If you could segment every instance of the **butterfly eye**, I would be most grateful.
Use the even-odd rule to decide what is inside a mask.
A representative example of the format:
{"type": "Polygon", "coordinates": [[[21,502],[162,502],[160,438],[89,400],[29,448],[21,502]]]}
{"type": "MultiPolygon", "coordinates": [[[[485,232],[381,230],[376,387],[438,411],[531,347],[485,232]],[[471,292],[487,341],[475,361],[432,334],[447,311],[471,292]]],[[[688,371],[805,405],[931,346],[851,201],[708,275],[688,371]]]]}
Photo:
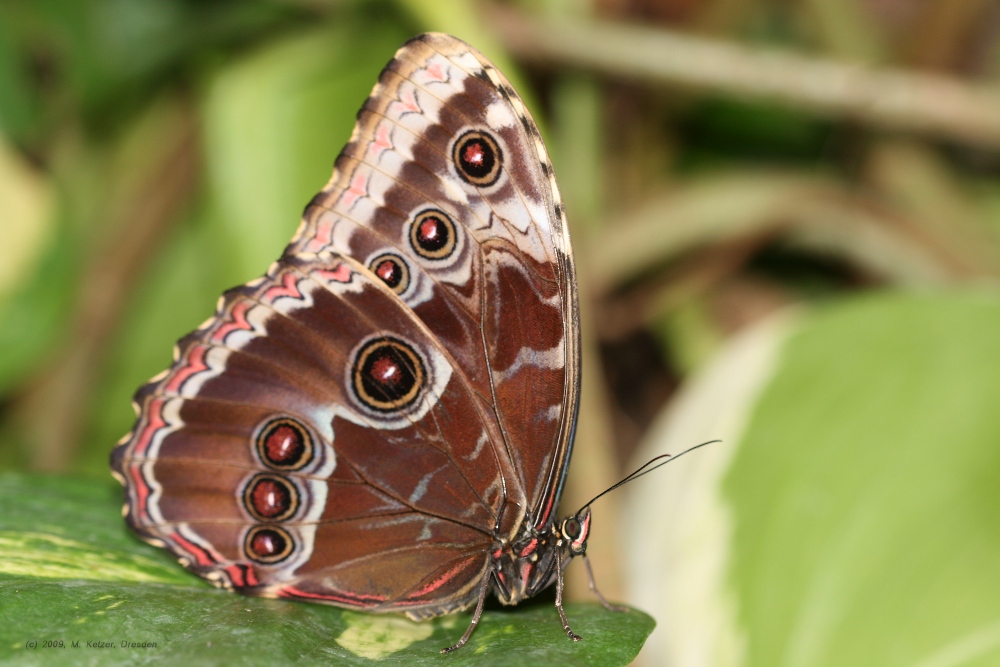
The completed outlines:
{"type": "Polygon", "coordinates": [[[294,543],[290,535],[284,530],[278,527],[264,526],[256,526],[248,532],[245,542],[245,552],[248,558],[257,562],[265,564],[274,564],[286,559],[292,552],[294,548],[294,543]]]}
{"type": "Polygon", "coordinates": [[[299,470],[309,463],[313,455],[313,441],[308,431],[295,420],[288,418],[278,418],[267,423],[260,431],[256,441],[256,448],[261,461],[266,465],[276,470],[299,470]]]}
{"type": "Polygon", "coordinates": [[[370,262],[369,267],[385,284],[397,294],[402,294],[408,288],[410,280],[409,270],[404,260],[398,256],[390,253],[386,253],[378,256],[370,262]]]}
{"type": "Polygon", "coordinates": [[[581,527],[579,521],[574,518],[572,518],[565,521],[563,527],[563,532],[566,537],[571,540],[577,539],[581,533],[581,527]]]}
{"type": "Polygon", "coordinates": [[[403,409],[415,402],[425,382],[424,366],[414,350],[407,344],[395,339],[387,338],[377,338],[364,345],[358,353],[353,368],[353,387],[356,397],[365,405],[375,410],[385,412],[403,409]]]}
{"type": "Polygon", "coordinates": [[[299,503],[298,494],[294,486],[288,481],[277,475],[256,475],[246,487],[244,493],[244,504],[249,513],[259,520],[268,521],[280,521],[289,518],[296,512],[299,503]]]}
{"type": "Polygon", "coordinates": [[[438,210],[431,209],[424,211],[417,215],[411,226],[410,237],[411,244],[418,255],[427,259],[444,259],[452,253],[456,244],[456,232],[454,223],[447,215],[438,210]]]}
{"type": "Polygon", "coordinates": [[[482,187],[493,185],[498,179],[500,175],[502,162],[502,153],[495,139],[490,135],[484,132],[470,130],[461,136],[455,144],[453,151],[453,159],[459,175],[470,184],[482,187]]]}

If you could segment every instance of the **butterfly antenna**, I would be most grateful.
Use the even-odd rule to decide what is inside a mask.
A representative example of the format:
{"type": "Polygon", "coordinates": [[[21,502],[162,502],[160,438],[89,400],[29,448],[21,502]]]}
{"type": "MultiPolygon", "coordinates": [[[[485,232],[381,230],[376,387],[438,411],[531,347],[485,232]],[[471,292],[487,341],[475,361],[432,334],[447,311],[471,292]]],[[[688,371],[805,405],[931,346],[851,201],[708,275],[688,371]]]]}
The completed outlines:
{"type": "Polygon", "coordinates": [[[576,515],[585,508],[593,504],[596,500],[619,487],[655,470],[660,467],[692,451],[710,444],[722,442],[720,440],[711,440],[691,447],[674,456],[670,454],[662,454],[655,457],[648,461],[633,472],[596,496],[578,510],[576,515]]]}

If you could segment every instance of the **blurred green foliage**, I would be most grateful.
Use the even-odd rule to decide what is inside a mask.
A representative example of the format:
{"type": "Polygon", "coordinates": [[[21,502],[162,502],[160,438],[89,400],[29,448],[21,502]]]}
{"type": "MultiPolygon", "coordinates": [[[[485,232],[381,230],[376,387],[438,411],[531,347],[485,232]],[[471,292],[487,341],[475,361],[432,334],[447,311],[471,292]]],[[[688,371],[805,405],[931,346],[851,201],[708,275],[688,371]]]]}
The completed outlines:
{"type": "Polygon", "coordinates": [[[747,664],[831,665],[866,664],[993,665],[1000,659],[995,618],[1000,591],[1000,545],[1000,450],[995,446],[1000,429],[1000,385],[996,380],[1000,371],[1000,297],[988,294],[878,295],[830,307],[805,323],[783,350],[780,370],[762,395],[724,487],[735,516],[732,581],[741,602],[741,623],[749,638],[747,664]]]}

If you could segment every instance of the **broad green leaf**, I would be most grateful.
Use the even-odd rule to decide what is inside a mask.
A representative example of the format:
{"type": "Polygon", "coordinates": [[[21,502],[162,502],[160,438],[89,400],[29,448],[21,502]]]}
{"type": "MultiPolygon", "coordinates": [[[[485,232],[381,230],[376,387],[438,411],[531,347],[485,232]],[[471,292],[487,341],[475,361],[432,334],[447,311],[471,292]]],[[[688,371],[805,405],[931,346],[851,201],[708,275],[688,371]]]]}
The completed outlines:
{"type": "Polygon", "coordinates": [[[748,648],[745,664],[806,667],[845,665],[992,665],[1000,661],[1000,505],[1000,409],[1000,300],[993,294],[918,296],[885,295],[856,300],[817,314],[786,344],[780,368],[760,400],[725,484],[735,522],[732,577],[748,648]]]}
{"type": "Polygon", "coordinates": [[[651,431],[640,453],[647,457],[713,438],[724,440],[666,467],[655,484],[646,478],[626,489],[630,600],[652,610],[662,622],[641,655],[650,664],[709,664],[719,667],[835,667],[852,664],[891,667],[974,667],[1000,664],[1000,446],[1000,293],[968,290],[924,295],[881,293],[850,299],[794,317],[776,317],[731,340],[713,363],[694,379],[651,431]]]}
{"type": "Polygon", "coordinates": [[[184,570],[162,550],[143,544],[127,532],[119,516],[120,490],[110,485],[59,478],[8,474],[0,477],[0,581],[3,621],[0,625],[0,663],[21,665],[130,664],[145,662],[182,665],[327,664],[468,665],[626,665],[633,659],[655,623],[643,612],[611,613],[594,604],[567,605],[567,614],[583,642],[569,642],[550,603],[487,611],[468,645],[456,653],[441,656],[437,651],[459,639],[470,617],[461,613],[418,624],[398,615],[374,615],[309,604],[244,597],[212,588],[184,570]],[[46,641],[62,642],[62,648],[44,646],[46,641]]]}

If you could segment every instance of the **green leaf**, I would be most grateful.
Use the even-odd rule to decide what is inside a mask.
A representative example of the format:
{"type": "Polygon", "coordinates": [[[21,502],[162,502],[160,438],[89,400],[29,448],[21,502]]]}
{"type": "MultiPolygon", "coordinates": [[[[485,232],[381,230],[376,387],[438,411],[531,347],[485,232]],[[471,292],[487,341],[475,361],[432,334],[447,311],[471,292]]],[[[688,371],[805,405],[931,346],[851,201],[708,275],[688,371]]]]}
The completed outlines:
{"type": "Polygon", "coordinates": [[[731,582],[738,598],[740,624],[747,640],[746,665],[792,665],[810,667],[845,665],[996,665],[1000,659],[1000,558],[1000,505],[996,501],[1000,480],[1000,345],[1000,301],[995,294],[969,292],[920,296],[882,295],[852,300],[814,315],[784,347],[779,369],[761,397],[723,488],[734,518],[731,582]]]}
{"type": "Polygon", "coordinates": [[[318,605],[244,597],[212,588],[180,568],[165,552],[138,541],[128,533],[119,517],[120,490],[111,486],[58,477],[0,475],[0,585],[4,621],[0,626],[0,662],[7,664],[134,664],[138,662],[191,665],[322,664],[354,665],[383,664],[513,665],[536,664],[583,665],[626,665],[635,657],[655,623],[643,612],[611,613],[594,604],[572,604],[566,610],[575,630],[585,639],[571,643],[563,633],[555,610],[548,604],[525,605],[513,610],[487,611],[468,645],[452,655],[440,655],[437,650],[455,642],[465,630],[469,615],[458,613],[418,624],[395,614],[367,614],[318,605]],[[62,648],[44,646],[45,641],[62,642],[62,648]]]}

